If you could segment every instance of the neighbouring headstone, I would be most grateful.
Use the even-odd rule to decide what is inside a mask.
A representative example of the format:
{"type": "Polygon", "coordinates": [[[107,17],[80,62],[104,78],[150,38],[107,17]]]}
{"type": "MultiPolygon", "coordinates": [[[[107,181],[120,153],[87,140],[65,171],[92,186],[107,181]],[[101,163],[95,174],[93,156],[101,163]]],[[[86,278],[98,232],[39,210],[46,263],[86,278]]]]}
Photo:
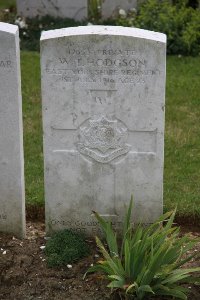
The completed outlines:
{"type": "Polygon", "coordinates": [[[116,227],[120,227],[125,210],[132,193],[134,197],[134,206],[133,221],[138,222],[150,223],[162,214],[163,202],[163,173],[164,131],[166,38],[164,34],[131,28],[95,26],[88,26],[43,32],[41,39],[41,55],[44,143],[45,179],[46,223],[48,232],[65,228],[70,228],[96,235],[98,225],[91,211],[95,211],[111,220],[116,227]]]}
{"type": "Polygon", "coordinates": [[[22,112],[20,61],[19,38],[18,27],[10,24],[0,23],[0,129],[0,210],[0,231],[14,234],[19,237],[25,237],[25,207],[24,184],[24,169],[23,146],[22,112]]]}
{"type": "Polygon", "coordinates": [[[102,0],[102,18],[106,19],[111,17],[115,17],[119,15],[119,10],[122,9],[127,13],[129,10],[134,9],[137,7],[137,0],[102,0]]]}
{"type": "Polygon", "coordinates": [[[77,20],[82,20],[87,18],[88,14],[87,0],[73,0],[75,1],[67,0],[36,0],[38,1],[32,0],[17,0],[17,13],[21,16],[30,18],[46,16],[47,15],[54,17],[67,18],[69,18],[77,20]]]}

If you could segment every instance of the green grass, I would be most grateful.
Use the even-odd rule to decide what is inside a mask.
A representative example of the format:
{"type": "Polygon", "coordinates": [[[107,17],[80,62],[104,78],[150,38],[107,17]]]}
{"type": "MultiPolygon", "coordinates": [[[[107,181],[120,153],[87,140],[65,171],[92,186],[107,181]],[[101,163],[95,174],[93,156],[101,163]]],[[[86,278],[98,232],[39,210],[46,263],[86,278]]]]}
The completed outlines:
{"type": "MultiPolygon", "coordinates": [[[[200,74],[200,58],[184,57],[179,58],[177,57],[168,57],[167,62],[166,117],[165,152],[165,168],[164,191],[164,199],[165,211],[169,210],[178,205],[178,213],[179,217],[200,218],[200,126],[199,122],[200,118],[200,86],[199,82],[200,74]]],[[[22,52],[22,84],[23,94],[24,128],[25,160],[26,190],[26,197],[27,203],[35,203],[44,204],[43,181],[42,133],[41,116],[40,82],[39,54],[35,52],[22,52]]]]}
{"type": "Polygon", "coordinates": [[[12,6],[16,6],[16,1],[14,0],[0,0],[0,9],[4,9],[8,8],[12,6]]]}
{"type": "Polygon", "coordinates": [[[166,122],[165,145],[165,173],[164,190],[165,210],[169,210],[178,204],[178,213],[180,217],[200,218],[200,123],[200,86],[199,82],[200,78],[200,58],[183,57],[179,58],[175,57],[168,57],[167,72],[167,86],[166,109],[166,122]]]}
{"type": "Polygon", "coordinates": [[[31,203],[31,204],[35,203],[42,204],[44,201],[43,176],[43,165],[42,142],[42,128],[41,101],[40,78],[39,53],[34,52],[22,52],[21,58],[22,78],[23,111],[24,133],[25,168],[26,188],[26,200],[28,204],[31,203]]]}

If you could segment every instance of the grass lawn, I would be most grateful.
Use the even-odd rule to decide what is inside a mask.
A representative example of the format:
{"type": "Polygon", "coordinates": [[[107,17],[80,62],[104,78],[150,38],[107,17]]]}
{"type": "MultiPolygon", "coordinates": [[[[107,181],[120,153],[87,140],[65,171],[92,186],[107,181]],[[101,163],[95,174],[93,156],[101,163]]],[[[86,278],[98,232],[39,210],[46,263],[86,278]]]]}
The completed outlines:
{"type": "Polygon", "coordinates": [[[182,217],[200,218],[200,123],[200,72],[200,57],[193,58],[187,57],[168,57],[167,70],[166,111],[165,155],[165,170],[164,193],[164,198],[165,210],[169,210],[178,204],[178,214],[182,217]]]}
{"type": "Polygon", "coordinates": [[[42,204],[44,201],[43,174],[43,165],[42,142],[42,126],[41,103],[40,75],[39,54],[35,52],[22,52],[21,57],[22,83],[23,110],[24,126],[24,140],[25,162],[26,191],[26,202],[31,203],[42,204]]]}
{"type": "MultiPolygon", "coordinates": [[[[199,82],[200,74],[200,58],[184,57],[179,58],[177,57],[168,57],[167,64],[166,114],[165,154],[164,202],[165,211],[173,208],[178,204],[178,217],[200,218],[200,127],[199,123],[200,117],[200,86],[199,82]]],[[[43,179],[42,133],[41,116],[40,80],[39,54],[35,52],[22,52],[21,60],[22,68],[22,86],[23,94],[24,128],[25,162],[26,188],[26,200],[28,204],[33,203],[44,204],[43,179]]]]}
{"type": "Polygon", "coordinates": [[[16,6],[16,0],[0,0],[0,9],[5,9],[10,7],[11,6],[16,6]]]}

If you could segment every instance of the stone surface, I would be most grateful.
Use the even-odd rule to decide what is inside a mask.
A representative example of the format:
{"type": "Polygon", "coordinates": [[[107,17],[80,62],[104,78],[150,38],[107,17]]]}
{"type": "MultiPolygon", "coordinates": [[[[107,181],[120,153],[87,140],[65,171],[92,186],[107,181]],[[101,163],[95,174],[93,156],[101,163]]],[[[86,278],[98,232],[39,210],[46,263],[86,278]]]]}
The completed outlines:
{"type": "Polygon", "coordinates": [[[20,60],[18,27],[10,24],[0,23],[0,129],[0,183],[0,231],[12,233],[20,237],[25,237],[25,214],[24,179],[23,139],[22,118],[21,80],[20,77],[20,60]]]}
{"type": "Polygon", "coordinates": [[[87,18],[87,0],[73,0],[75,1],[67,0],[36,0],[38,1],[32,0],[17,0],[17,11],[20,16],[28,17],[31,18],[39,16],[39,17],[47,15],[49,15],[53,17],[70,18],[77,20],[82,20],[86,18],[87,18]]]}
{"type": "Polygon", "coordinates": [[[43,32],[41,39],[41,55],[44,143],[46,220],[47,231],[62,229],[67,227],[95,234],[98,228],[97,223],[92,214],[93,209],[102,215],[111,219],[115,226],[120,227],[125,208],[133,194],[135,203],[134,207],[133,220],[137,222],[151,223],[162,213],[163,185],[165,82],[166,36],[162,34],[133,28],[94,26],[88,26],[43,32]]]}
{"type": "Polygon", "coordinates": [[[122,9],[126,11],[126,13],[129,9],[136,8],[137,6],[137,0],[102,0],[102,16],[105,20],[106,19],[110,17],[118,15],[119,9],[122,9]]]}

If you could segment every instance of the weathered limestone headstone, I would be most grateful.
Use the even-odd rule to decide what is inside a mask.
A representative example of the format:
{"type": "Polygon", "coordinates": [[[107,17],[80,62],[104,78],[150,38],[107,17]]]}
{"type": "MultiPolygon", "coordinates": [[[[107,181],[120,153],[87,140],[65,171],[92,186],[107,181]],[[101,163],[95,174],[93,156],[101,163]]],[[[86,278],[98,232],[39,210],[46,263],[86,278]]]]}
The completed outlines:
{"type": "Polygon", "coordinates": [[[23,147],[22,111],[21,89],[20,68],[19,35],[17,26],[3,23],[0,23],[0,231],[12,233],[20,237],[25,237],[25,207],[24,184],[24,170],[23,147]]]}
{"type": "Polygon", "coordinates": [[[164,120],[165,94],[165,75],[166,35],[138,29],[118,27],[88,26],[43,32],[41,40],[41,53],[44,141],[46,212],[47,231],[70,228],[95,234],[97,229],[97,223],[92,214],[92,210],[98,211],[102,215],[111,219],[116,227],[120,227],[125,208],[133,193],[135,202],[134,209],[134,221],[138,222],[151,223],[162,213],[163,185],[164,120]]]}
{"type": "Polygon", "coordinates": [[[113,16],[116,16],[120,8],[121,9],[122,9],[126,11],[126,12],[129,10],[137,7],[137,0],[102,0],[102,17],[105,19],[109,18],[113,16]]]}
{"type": "Polygon", "coordinates": [[[75,1],[67,0],[17,0],[17,11],[20,16],[32,18],[35,17],[41,17],[47,15],[54,17],[67,18],[71,18],[77,20],[82,20],[86,18],[87,18],[87,0],[73,0],[75,1]]]}

